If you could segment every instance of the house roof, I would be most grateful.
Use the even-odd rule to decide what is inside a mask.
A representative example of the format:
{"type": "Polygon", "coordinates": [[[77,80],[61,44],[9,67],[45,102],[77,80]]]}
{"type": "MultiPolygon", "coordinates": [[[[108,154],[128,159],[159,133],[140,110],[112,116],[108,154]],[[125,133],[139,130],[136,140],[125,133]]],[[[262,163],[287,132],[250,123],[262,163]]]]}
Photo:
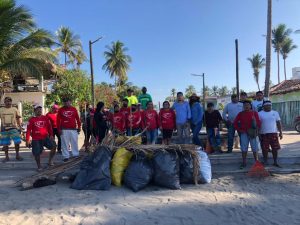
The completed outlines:
{"type": "Polygon", "coordinates": [[[300,91],[300,79],[294,79],[292,80],[287,80],[283,81],[280,83],[276,85],[271,87],[270,90],[270,95],[274,95],[283,94],[296,91],[300,91]]]}

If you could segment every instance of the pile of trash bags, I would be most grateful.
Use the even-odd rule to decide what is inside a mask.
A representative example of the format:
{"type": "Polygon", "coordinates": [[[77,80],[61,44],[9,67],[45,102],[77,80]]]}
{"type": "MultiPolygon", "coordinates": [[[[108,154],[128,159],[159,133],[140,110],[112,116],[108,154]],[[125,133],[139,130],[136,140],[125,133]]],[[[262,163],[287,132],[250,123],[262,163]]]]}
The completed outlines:
{"type": "MultiPolygon", "coordinates": [[[[116,186],[121,186],[123,184],[135,192],[139,191],[146,187],[147,185],[152,184],[163,187],[176,190],[181,188],[180,184],[191,184],[195,183],[194,168],[194,161],[192,156],[189,152],[163,151],[156,151],[152,154],[149,154],[142,151],[134,154],[124,148],[119,148],[113,155],[109,148],[101,146],[94,151],[92,155],[86,157],[81,163],[80,170],[71,186],[71,188],[79,190],[108,190],[112,184],[116,186]]],[[[197,170],[198,174],[196,177],[198,183],[210,183],[212,175],[211,170],[211,163],[206,153],[199,148],[197,150],[197,154],[199,162],[197,170]]]]}

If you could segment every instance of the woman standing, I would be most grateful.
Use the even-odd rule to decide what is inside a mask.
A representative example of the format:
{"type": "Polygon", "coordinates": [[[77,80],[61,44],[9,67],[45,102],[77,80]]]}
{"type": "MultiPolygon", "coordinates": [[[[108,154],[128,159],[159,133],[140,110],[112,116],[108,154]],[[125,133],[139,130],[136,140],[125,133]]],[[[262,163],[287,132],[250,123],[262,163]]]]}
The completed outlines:
{"type": "Polygon", "coordinates": [[[96,125],[96,136],[98,140],[98,141],[100,144],[106,135],[107,130],[108,132],[107,117],[104,111],[104,103],[102,102],[98,102],[94,116],[95,123],[96,125]]]}

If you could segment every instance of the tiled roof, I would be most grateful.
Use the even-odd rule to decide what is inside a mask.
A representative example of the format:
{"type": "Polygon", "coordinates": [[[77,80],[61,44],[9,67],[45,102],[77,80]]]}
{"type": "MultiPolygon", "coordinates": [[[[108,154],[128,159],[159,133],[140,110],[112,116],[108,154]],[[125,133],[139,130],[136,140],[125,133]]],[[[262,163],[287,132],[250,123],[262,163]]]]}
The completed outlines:
{"type": "Polygon", "coordinates": [[[300,91],[300,79],[295,79],[293,80],[287,80],[283,81],[280,83],[276,85],[271,87],[270,90],[270,95],[274,95],[287,93],[296,91],[300,91]]]}

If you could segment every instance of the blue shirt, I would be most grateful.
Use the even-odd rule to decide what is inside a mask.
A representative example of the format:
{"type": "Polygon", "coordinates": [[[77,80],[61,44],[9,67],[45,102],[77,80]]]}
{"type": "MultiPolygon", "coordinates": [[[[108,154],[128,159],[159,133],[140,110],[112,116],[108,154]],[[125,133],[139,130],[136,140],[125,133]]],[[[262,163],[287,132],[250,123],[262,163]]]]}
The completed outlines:
{"type": "Polygon", "coordinates": [[[235,103],[231,102],[232,103],[228,103],[225,107],[223,111],[223,115],[222,115],[224,120],[226,121],[228,120],[233,123],[233,122],[238,114],[239,112],[243,111],[243,103],[237,102],[239,103],[235,103]]]}
{"type": "Polygon", "coordinates": [[[190,118],[191,120],[191,112],[190,107],[188,102],[184,101],[185,102],[175,102],[172,107],[172,109],[174,109],[176,113],[176,124],[182,124],[186,123],[190,118]]]}
{"type": "Polygon", "coordinates": [[[191,114],[192,124],[196,125],[197,124],[202,123],[203,115],[203,109],[199,102],[196,102],[192,105],[191,110],[191,114]]]}

